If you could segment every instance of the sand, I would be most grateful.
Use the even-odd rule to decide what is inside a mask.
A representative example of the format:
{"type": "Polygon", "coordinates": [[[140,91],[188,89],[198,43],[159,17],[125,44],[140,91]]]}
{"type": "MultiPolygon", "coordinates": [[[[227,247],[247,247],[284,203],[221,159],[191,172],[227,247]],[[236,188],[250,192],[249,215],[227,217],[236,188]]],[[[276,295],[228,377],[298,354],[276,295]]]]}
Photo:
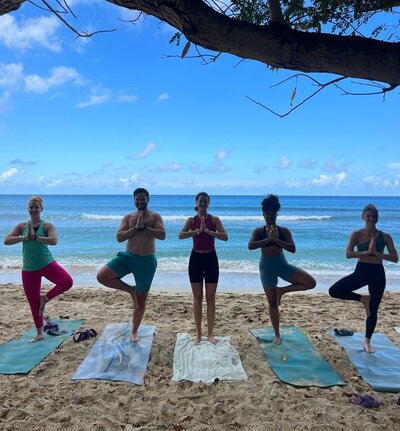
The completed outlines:
{"type": "MultiPolygon", "coordinates": [[[[143,322],[157,326],[151,357],[143,386],[107,381],[71,381],[71,377],[94,343],[92,339],[79,343],[69,340],[65,342],[27,375],[0,375],[0,430],[98,430],[241,430],[400,430],[400,406],[395,404],[400,394],[375,392],[360,378],[344,352],[326,331],[330,328],[337,327],[362,331],[364,327],[364,316],[361,304],[333,300],[325,294],[294,294],[283,297],[281,309],[282,323],[292,323],[299,326],[334,368],[349,385],[343,387],[299,389],[280,382],[265,361],[260,349],[249,332],[249,328],[267,326],[269,322],[263,294],[240,294],[218,293],[215,335],[232,336],[232,343],[240,352],[243,365],[249,377],[248,382],[219,382],[210,385],[171,381],[173,351],[177,332],[193,332],[192,305],[190,292],[174,293],[152,291],[149,296],[148,309],[143,322]],[[363,393],[373,395],[382,403],[378,409],[365,409],[350,403],[351,396],[363,393]]],[[[71,319],[82,318],[86,320],[82,328],[95,328],[100,334],[107,323],[128,321],[132,312],[126,294],[102,288],[74,288],[67,293],[49,303],[45,311],[53,318],[68,315],[71,319]]],[[[31,317],[21,286],[7,284],[0,286],[0,344],[18,336],[31,325],[31,317]]],[[[386,292],[381,306],[377,331],[384,333],[400,347],[400,335],[392,328],[400,325],[399,308],[400,292],[386,292]]]]}

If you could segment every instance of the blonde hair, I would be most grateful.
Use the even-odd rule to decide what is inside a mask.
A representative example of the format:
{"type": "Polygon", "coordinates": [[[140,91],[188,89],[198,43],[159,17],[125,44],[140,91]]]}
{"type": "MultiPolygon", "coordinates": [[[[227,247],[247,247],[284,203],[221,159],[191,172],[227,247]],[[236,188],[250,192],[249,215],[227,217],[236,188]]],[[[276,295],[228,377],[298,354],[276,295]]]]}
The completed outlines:
{"type": "Polygon", "coordinates": [[[35,201],[38,202],[38,203],[42,210],[43,208],[43,199],[39,196],[33,196],[29,199],[28,203],[28,207],[29,207],[31,202],[35,201]]]}

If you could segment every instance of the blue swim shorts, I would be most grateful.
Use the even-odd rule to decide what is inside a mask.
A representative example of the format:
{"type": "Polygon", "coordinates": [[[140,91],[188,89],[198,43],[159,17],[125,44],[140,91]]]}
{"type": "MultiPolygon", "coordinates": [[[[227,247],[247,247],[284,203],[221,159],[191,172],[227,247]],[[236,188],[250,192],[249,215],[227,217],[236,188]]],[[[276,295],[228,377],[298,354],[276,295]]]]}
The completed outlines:
{"type": "Polygon", "coordinates": [[[279,255],[275,256],[266,256],[262,255],[260,261],[259,265],[260,275],[261,281],[264,289],[271,288],[276,288],[278,284],[278,277],[279,277],[286,281],[291,282],[292,277],[298,269],[298,268],[288,263],[283,253],[279,255]]]}
{"type": "Polygon", "coordinates": [[[126,274],[132,273],[135,279],[136,288],[137,292],[144,293],[149,292],[151,285],[157,266],[157,261],[155,255],[139,256],[127,251],[122,251],[117,253],[116,257],[105,265],[109,267],[117,274],[119,278],[123,278],[126,274]]]}

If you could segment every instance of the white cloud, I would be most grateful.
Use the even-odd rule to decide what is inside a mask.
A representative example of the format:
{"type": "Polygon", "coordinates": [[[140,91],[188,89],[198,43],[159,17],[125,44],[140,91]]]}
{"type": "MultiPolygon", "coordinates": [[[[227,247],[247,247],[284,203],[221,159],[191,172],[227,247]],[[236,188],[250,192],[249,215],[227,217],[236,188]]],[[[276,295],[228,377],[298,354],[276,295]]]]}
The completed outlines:
{"type": "Polygon", "coordinates": [[[110,100],[112,94],[110,89],[105,88],[101,88],[103,87],[99,86],[91,89],[92,94],[88,100],[77,104],[76,107],[79,108],[86,108],[92,106],[103,104],[110,100]]]}
{"type": "Polygon", "coordinates": [[[336,175],[332,176],[329,176],[322,174],[319,177],[308,182],[308,184],[315,186],[321,187],[324,186],[332,186],[330,185],[336,186],[340,185],[345,179],[347,175],[346,172],[341,172],[336,175]]]}
{"type": "Polygon", "coordinates": [[[164,92],[165,93],[160,94],[157,99],[158,102],[165,101],[165,100],[169,100],[170,99],[170,95],[169,97],[168,93],[164,92]]]}
{"type": "Polygon", "coordinates": [[[126,103],[132,102],[136,102],[138,99],[139,98],[135,95],[125,94],[126,95],[121,95],[116,98],[117,102],[126,103]]]}
{"type": "Polygon", "coordinates": [[[14,168],[11,168],[5,171],[0,174],[0,183],[2,183],[9,179],[13,176],[19,173],[18,169],[14,168]]]}
{"type": "Polygon", "coordinates": [[[27,75],[25,79],[25,90],[28,92],[40,93],[44,93],[55,87],[58,87],[68,82],[76,84],[82,83],[82,79],[80,75],[75,69],[64,66],[59,66],[51,69],[48,77],[44,78],[38,75],[27,75]]]}
{"type": "Polygon", "coordinates": [[[121,182],[124,187],[127,187],[136,183],[137,183],[140,176],[140,174],[138,173],[136,173],[130,177],[126,178],[119,178],[120,184],[121,182]]]}
{"type": "Polygon", "coordinates": [[[292,164],[293,162],[286,157],[287,156],[282,156],[279,161],[277,168],[279,170],[285,170],[289,168],[292,164]]]}
{"type": "Polygon", "coordinates": [[[62,179],[54,179],[50,180],[47,184],[44,185],[47,187],[55,187],[60,185],[64,182],[63,181],[62,179]]]}
{"type": "Polygon", "coordinates": [[[0,86],[9,89],[13,90],[18,89],[23,81],[24,77],[23,72],[23,67],[22,63],[11,63],[7,64],[3,63],[0,63],[0,86]]]}
{"type": "Polygon", "coordinates": [[[290,179],[285,181],[285,185],[290,188],[299,188],[303,185],[298,181],[293,179],[290,179]]]}
{"type": "Polygon", "coordinates": [[[379,177],[372,176],[368,176],[363,178],[363,182],[368,185],[376,186],[380,185],[381,181],[379,177]]]}
{"type": "MultiPolygon", "coordinates": [[[[7,91],[0,95],[0,112],[1,112],[7,109],[9,105],[9,102],[11,98],[11,92],[7,91]]],[[[1,128],[0,131],[2,131],[1,128]]]]}
{"type": "Polygon", "coordinates": [[[395,162],[391,163],[387,163],[389,164],[387,165],[389,169],[396,170],[400,170],[400,162],[395,162]]]}
{"type": "Polygon", "coordinates": [[[216,159],[220,161],[224,160],[228,155],[228,153],[226,151],[222,150],[218,150],[216,154],[216,159]]]}
{"type": "Polygon", "coordinates": [[[164,163],[157,168],[157,171],[162,172],[176,172],[181,170],[182,168],[182,166],[178,163],[164,163]]]}
{"type": "Polygon", "coordinates": [[[54,35],[61,24],[60,20],[53,15],[48,17],[44,17],[32,18],[19,22],[11,15],[7,14],[0,17],[0,42],[10,49],[17,49],[24,51],[37,47],[42,47],[54,52],[59,52],[61,48],[60,40],[54,35]]]}
{"type": "Polygon", "coordinates": [[[150,142],[143,151],[140,152],[135,155],[136,156],[130,157],[136,160],[137,159],[142,159],[147,157],[151,152],[155,150],[156,146],[156,144],[152,142],[150,142]]]}

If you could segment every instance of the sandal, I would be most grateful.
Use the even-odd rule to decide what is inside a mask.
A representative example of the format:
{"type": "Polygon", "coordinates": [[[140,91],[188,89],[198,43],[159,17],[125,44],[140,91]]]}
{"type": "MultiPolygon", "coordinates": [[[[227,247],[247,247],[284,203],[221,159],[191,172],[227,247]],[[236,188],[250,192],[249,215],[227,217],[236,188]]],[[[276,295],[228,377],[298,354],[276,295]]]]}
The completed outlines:
{"type": "Polygon", "coordinates": [[[93,328],[87,330],[75,332],[73,335],[73,340],[76,342],[80,342],[90,338],[94,338],[97,337],[97,333],[93,328]]]}
{"type": "Polygon", "coordinates": [[[340,336],[351,336],[355,333],[351,330],[347,329],[339,329],[335,328],[334,331],[335,335],[340,336]]]}

